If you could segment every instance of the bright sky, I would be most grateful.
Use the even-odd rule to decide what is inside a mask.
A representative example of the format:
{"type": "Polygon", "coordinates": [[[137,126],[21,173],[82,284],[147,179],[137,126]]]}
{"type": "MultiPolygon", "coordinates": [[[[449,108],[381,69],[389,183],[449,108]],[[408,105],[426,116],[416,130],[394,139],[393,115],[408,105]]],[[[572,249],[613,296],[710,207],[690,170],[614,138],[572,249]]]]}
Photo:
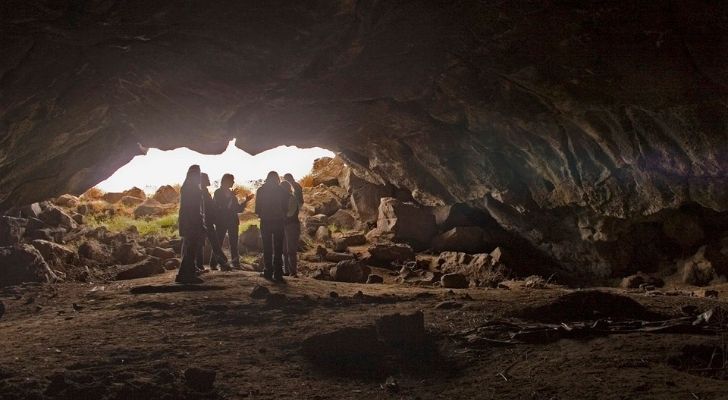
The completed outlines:
{"type": "Polygon", "coordinates": [[[182,184],[189,165],[196,164],[201,166],[202,171],[208,174],[213,186],[217,184],[224,173],[233,173],[236,184],[247,185],[249,181],[265,178],[268,172],[273,170],[282,175],[290,172],[297,180],[311,171],[314,160],[323,156],[333,157],[334,153],[321,147],[302,149],[292,146],[281,146],[253,156],[236,147],[233,139],[222,154],[214,155],[205,155],[184,147],[167,151],[150,148],[146,155],[135,156],[129,163],[118,170],[110,177],[96,186],[102,190],[108,192],[119,192],[135,186],[149,192],[154,192],[159,186],[167,184],[182,184]]]}

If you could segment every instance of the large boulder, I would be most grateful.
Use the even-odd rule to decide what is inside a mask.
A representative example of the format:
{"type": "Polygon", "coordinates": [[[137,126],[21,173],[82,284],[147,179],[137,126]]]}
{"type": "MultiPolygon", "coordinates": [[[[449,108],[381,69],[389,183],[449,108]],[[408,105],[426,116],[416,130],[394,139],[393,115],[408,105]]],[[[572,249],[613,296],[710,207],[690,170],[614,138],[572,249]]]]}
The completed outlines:
{"type": "Polygon", "coordinates": [[[449,251],[473,253],[481,252],[486,250],[487,245],[484,241],[484,230],[477,226],[459,226],[451,229],[435,237],[432,242],[432,249],[437,252],[449,251]]]}
{"type": "Polygon", "coordinates": [[[314,186],[322,185],[329,186],[334,186],[339,184],[339,177],[347,167],[342,159],[338,156],[333,158],[327,157],[322,157],[315,160],[313,166],[311,174],[314,186]]]}
{"type": "Polygon", "coordinates": [[[406,244],[392,243],[386,244],[381,243],[370,246],[367,250],[368,255],[363,261],[370,265],[385,267],[390,267],[394,264],[402,264],[406,262],[415,260],[415,253],[411,246],[406,244]]]}
{"type": "Polygon", "coordinates": [[[687,284],[698,286],[704,286],[710,284],[717,276],[713,264],[705,257],[706,247],[708,246],[701,246],[693,256],[678,262],[678,268],[681,273],[683,282],[687,284]]]}
{"type": "Polygon", "coordinates": [[[437,231],[434,216],[425,208],[412,203],[408,203],[402,202],[394,198],[382,198],[380,204],[376,230],[379,235],[397,242],[404,242],[409,244],[418,251],[429,247],[432,239],[436,235],[437,231]]]}
{"type": "Polygon", "coordinates": [[[624,277],[620,283],[620,287],[626,289],[630,289],[639,288],[642,286],[647,286],[660,287],[664,286],[664,282],[661,278],[653,276],[640,272],[626,277],[624,277]]]}
{"type": "Polygon", "coordinates": [[[22,218],[17,218],[6,216],[0,216],[0,246],[8,246],[16,244],[20,242],[25,232],[25,227],[28,221],[22,218]]]}
{"type": "Polygon", "coordinates": [[[304,224],[306,232],[310,235],[314,235],[320,227],[327,227],[327,216],[323,214],[317,214],[309,216],[304,219],[304,224]]]}
{"type": "Polygon", "coordinates": [[[67,208],[73,208],[77,207],[80,202],[79,198],[75,196],[68,194],[64,194],[53,200],[56,205],[67,208]]]}
{"type": "Polygon", "coordinates": [[[347,234],[341,234],[334,238],[334,250],[338,252],[343,252],[347,251],[348,247],[352,246],[356,246],[363,245],[367,243],[367,239],[363,234],[359,233],[349,233],[347,234]]]}
{"type": "Polygon", "coordinates": [[[359,176],[350,168],[346,168],[339,177],[339,186],[343,188],[350,196],[350,201],[351,207],[359,217],[360,221],[367,223],[372,223],[376,221],[378,216],[378,210],[381,198],[386,197],[392,197],[394,194],[393,187],[372,182],[359,176]]]}
{"type": "Polygon", "coordinates": [[[107,246],[95,239],[90,238],[78,245],[78,254],[85,259],[98,264],[107,265],[112,263],[111,252],[107,246]]]}
{"type": "Polygon", "coordinates": [[[77,224],[73,217],[60,208],[54,205],[50,205],[39,215],[39,219],[52,227],[61,227],[69,230],[77,228],[77,224]]]}
{"type": "Polygon", "coordinates": [[[161,260],[166,260],[177,257],[177,253],[173,249],[169,248],[155,247],[148,251],[149,255],[159,258],[161,260]]]}
{"type": "Polygon", "coordinates": [[[460,274],[473,281],[476,286],[482,286],[493,287],[515,273],[506,264],[507,258],[501,248],[496,248],[490,253],[482,253],[473,255],[461,252],[442,252],[435,261],[437,267],[443,274],[460,274]]]}
{"type": "Polygon", "coordinates": [[[463,288],[467,288],[469,285],[469,281],[467,277],[462,274],[458,273],[451,273],[445,274],[441,277],[440,283],[443,288],[457,288],[455,289],[463,288]]]}
{"type": "Polygon", "coordinates": [[[53,265],[57,265],[73,263],[78,259],[77,253],[72,249],[66,246],[47,240],[36,239],[31,242],[32,246],[39,251],[46,262],[47,262],[53,265]]]}
{"type": "Polygon", "coordinates": [[[327,218],[328,225],[332,225],[336,227],[341,230],[345,231],[354,230],[359,228],[359,223],[356,217],[352,211],[343,209],[339,209],[332,215],[327,218]]]}
{"type": "Polygon", "coordinates": [[[153,199],[162,204],[173,204],[178,203],[180,198],[178,190],[172,186],[168,185],[163,186],[159,187],[153,196],[153,199]]]}
{"type": "Polygon", "coordinates": [[[20,284],[26,282],[51,282],[57,280],[57,276],[50,268],[39,251],[32,246],[25,244],[19,244],[12,246],[0,247],[0,287],[20,284]]]}
{"type": "Polygon", "coordinates": [[[106,192],[108,193],[104,193],[101,197],[101,201],[102,200],[108,203],[113,204],[118,203],[124,196],[124,194],[120,192],[106,192]]]}
{"type": "Polygon", "coordinates": [[[21,217],[26,218],[38,218],[43,211],[39,203],[34,203],[21,207],[20,210],[21,217]]]}
{"type": "Polygon", "coordinates": [[[160,259],[153,257],[148,257],[143,260],[133,265],[126,266],[116,274],[115,280],[126,280],[143,278],[163,273],[166,271],[160,259]]]}
{"type": "Polygon", "coordinates": [[[370,268],[355,260],[347,260],[339,262],[328,271],[333,280],[340,282],[359,283],[364,283],[371,272],[370,268]]]}
{"type": "Polygon", "coordinates": [[[322,185],[304,189],[304,203],[313,210],[313,214],[322,214],[328,216],[335,214],[342,206],[341,199],[346,196],[342,189],[337,187],[329,187],[322,185]]]}
{"type": "Polygon", "coordinates": [[[113,254],[114,259],[120,264],[126,265],[127,264],[132,264],[140,261],[146,257],[142,250],[140,246],[134,241],[129,241],[121,244],[114,249],[113,254]]]}
{"type": "Polygon", "coordinates": [[[123,205],[127,207],[134,207],[144,203],[145,199],[137,197],[131,196],[125,196],[121,198],[119,202],[123,205]]]}
{"type": "Polygon", "coordinates": [[[137,187],[133,187],[130,189],[126,190],[122,192],[123,196],[122,198],[128,196],[136,198],[146,199],[147,197],[144,191],[141,189],[137,187]]]}
{"type": "Polygon", "coordinates": [[[243,233],[239,235],[239,241],[238,239],[239,248],[243,248],[248,251],[262,251],[263,246],[261,233],[259,227],[256,225],[250,225],[243,233]]]}
{"type": "Polygon", "coordinates": [[[163,216],[168,214],[174,210],[174,207],[169,205],[164,205],[153,199],[148,199],[134,209],[134,214],[133,212],[135,218],[154,217],[163,216]]]}

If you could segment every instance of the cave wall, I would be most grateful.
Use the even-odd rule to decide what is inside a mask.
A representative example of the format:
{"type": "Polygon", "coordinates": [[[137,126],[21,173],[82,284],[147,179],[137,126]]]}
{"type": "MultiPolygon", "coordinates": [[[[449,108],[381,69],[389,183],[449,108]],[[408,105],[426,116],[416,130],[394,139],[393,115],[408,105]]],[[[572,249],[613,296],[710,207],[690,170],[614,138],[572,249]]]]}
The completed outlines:
{"type": "Polygon", "coordinates": [[[489,211],[501,224],[525,237],[572,269],[587,268],[589,273],[608,276],[615,268],[597,249],[615,235],[584,235],[585,230],[603,229],[605,220],[618,227],[687,203],[717,211],[728,211],[728,40],[728,4],[715,1],[397,1],[277,1],[5,0],[0,7],[0,209],[65,193],[79,193],[104,179],[146,147],[171,148],[185,146],[207,153],[222,152],[230,138],[252,154],[282,144],[331,148],[373,179],[411,190],[418,201],[430,205],[461,201],[489,211]]]}

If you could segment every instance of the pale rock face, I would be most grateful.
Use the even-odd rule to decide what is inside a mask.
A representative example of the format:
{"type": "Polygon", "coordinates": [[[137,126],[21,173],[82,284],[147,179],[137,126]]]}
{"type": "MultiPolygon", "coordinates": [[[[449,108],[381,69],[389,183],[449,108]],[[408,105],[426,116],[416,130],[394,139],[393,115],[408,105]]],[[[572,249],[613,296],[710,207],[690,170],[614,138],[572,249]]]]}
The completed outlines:
{"type": "Polygon", "coordinates": [[[200,2],[155,1],[138,8],[134,2],[88,1],[71,17],[67,7],[38,0],[7,0],[0,24],[2,94],[0,111],[0,209],[29,204],[65,193],[80,194],[142,152],[139,145],[166,149],[185,146],[207,153],[222,152],[231,138],[253,154],[279,145],[320,146],[339,152],[345,161],[379,185],[405,189],[419,202],[432,207],[461,202],[488,212],[500,225],[524,238],[572,270],[607,277],[625,266],[605,256],[598,243],[610,243],[610,234],[598,226],[579,226],[576,218],[563,218],[566,213],[593,221],[611,217],[617,225],[629,226],[642,218],[690,203],[715,211],[728,212],[727,99],[726,41],[714,39],[728,36],[724,2],[673,1],[666,12],[663,2],[618,1],[605,8],[598,2],[551,2],[536,10],[530,3],[506,2],[496,7],[488,2],[361,2],[338,1],[273,3],[231,0],[200,2]]]}

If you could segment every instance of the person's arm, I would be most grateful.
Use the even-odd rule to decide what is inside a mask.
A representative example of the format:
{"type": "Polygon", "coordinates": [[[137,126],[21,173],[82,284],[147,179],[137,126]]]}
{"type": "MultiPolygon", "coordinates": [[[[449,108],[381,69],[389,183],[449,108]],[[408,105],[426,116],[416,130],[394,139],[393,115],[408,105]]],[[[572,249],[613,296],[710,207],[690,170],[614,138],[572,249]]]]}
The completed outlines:
{"type": "MultiPolygon", "coordinates": [[[[254,213],[260,216],[260,209],[261,205],[260,201],[256,201],[254,213]]],[[[256,197],[259,199],[260,190],[259,188],[256,192],[256,197]]]]}
{"type": "Polygon", "coordinates": [[[249,202],[253,197],[253,196],[252,192],[251,194],[247,195],[245,199],[244,199],[242,203],[238,203],[238,211],[236,212],[240,213],[244,212],[249,202]]]}

